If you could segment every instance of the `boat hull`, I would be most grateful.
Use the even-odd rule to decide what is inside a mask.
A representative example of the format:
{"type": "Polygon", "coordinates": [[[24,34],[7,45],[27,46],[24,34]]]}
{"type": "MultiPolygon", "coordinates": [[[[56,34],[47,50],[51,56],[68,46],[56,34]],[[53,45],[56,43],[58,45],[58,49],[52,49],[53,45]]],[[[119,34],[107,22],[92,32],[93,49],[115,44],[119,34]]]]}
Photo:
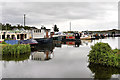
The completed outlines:
{"type": "Polygon", "coordinates": [[[38,43],[39,44],[43,44],[52,43],[53,41],[53,39],[51,38],[41,38],[39,39],[35,39],[38,43]]]}

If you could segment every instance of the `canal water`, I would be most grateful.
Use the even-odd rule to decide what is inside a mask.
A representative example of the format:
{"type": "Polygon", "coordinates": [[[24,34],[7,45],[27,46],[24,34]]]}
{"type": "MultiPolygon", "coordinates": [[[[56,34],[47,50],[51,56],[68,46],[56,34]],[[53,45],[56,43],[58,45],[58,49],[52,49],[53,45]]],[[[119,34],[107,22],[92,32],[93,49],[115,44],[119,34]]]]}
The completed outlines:
{"type": "Polygon", "coordinates": [[[89,64],[87,55],[88,55],[90,50],[91,50],[90,46],[91,46],[98,42],[104,42],[109,44],[112,48],[113,49],[118,48],[118,38],[105,38],[107,39],[92,40],[94,41],[88,40],[82,40],[81,43],[71,42],[64,42],[62,43],[58,42],[53,44],[49,44],[41,45],[37,48],[39,48],[39,51],[35,51],[30,54],[22,55],[18,56],[20,57],[14,56],[3,56],[2,65],[2,77],[5,78],[109,78],[107,79],[113,78],[117,78],[120,73],[116,68],[114,69],[109,67],[105,68],[107,67],[91,64],[89,64]]]}

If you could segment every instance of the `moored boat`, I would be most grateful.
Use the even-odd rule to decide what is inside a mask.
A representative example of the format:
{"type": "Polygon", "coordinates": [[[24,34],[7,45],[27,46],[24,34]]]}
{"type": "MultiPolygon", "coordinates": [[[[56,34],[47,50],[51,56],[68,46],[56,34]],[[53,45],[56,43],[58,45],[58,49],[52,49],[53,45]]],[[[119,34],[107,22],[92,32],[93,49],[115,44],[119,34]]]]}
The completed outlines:
{"type": "Polygon", "coordinates": [[[51,38],[38,38],[40,39],[35,39],[38,43],[39,44],[43,44],[52,43],[53,41],[53,39],[51,38]]]}
{"type": "Polygon", "coordinates": [[[80,39],[80,35],[77,33],[72,33],[72,35],[66,35],[62,37],[62,41],[79,41],[80,39]]]}
{"type": "Polygon", "coordinates": [[[20,40],[20,44],[38,44],[38,42],[36,40],[32,39],[28,39],[26,40],[20,40]]]}
{"type": "Polygon", "coordinates": [[[93,38],[89,35],[88,37],[88,35],[84,35],[79,38],[82,40],[91,40],[93,38]]]}

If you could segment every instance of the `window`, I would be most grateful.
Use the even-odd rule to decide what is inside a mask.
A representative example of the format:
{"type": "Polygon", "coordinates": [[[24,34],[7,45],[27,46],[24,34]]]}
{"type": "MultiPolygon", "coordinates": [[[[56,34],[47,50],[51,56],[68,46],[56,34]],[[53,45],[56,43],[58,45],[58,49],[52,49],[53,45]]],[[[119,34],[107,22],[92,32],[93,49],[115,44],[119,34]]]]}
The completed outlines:
{"type": "Polygon", "coordinates": [[[38,31],[41,33],[41,30],[38,31]]]}
{"type": "Polygon", "coordinates": [[[2,39],[5,39],[5,35],[2,35],[2,39]]]}
{"type": "Polygon", "coordinates": [[[7,39],[10,38],[10,35],[7,35],[7,39]]]}
{"type": "Polygon", "coordinates": [[[19,33],[17,36],[17,39],[20,39],[19,33]]]}
{"type": "Polygon", "coordinates": [[[13,39],[15,35],[12,35],[12,39],[13,39]]]}
{"type": "Polygon", "coordinates": [[[27,35],[25,33],[25,38],[27,38],[27,35]]]}

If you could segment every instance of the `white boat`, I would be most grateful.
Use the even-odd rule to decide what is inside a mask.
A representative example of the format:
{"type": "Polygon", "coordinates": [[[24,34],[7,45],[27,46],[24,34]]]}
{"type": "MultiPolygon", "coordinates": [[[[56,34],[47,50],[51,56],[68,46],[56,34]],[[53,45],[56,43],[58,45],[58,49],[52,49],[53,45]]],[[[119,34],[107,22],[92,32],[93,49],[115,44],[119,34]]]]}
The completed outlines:
{"type": "Polygon", "coordinates": [[[89,36],[87,35],[83,35],[79,38],[82,40],[90,40],[92,38],[90,34],[89,36]]]}

